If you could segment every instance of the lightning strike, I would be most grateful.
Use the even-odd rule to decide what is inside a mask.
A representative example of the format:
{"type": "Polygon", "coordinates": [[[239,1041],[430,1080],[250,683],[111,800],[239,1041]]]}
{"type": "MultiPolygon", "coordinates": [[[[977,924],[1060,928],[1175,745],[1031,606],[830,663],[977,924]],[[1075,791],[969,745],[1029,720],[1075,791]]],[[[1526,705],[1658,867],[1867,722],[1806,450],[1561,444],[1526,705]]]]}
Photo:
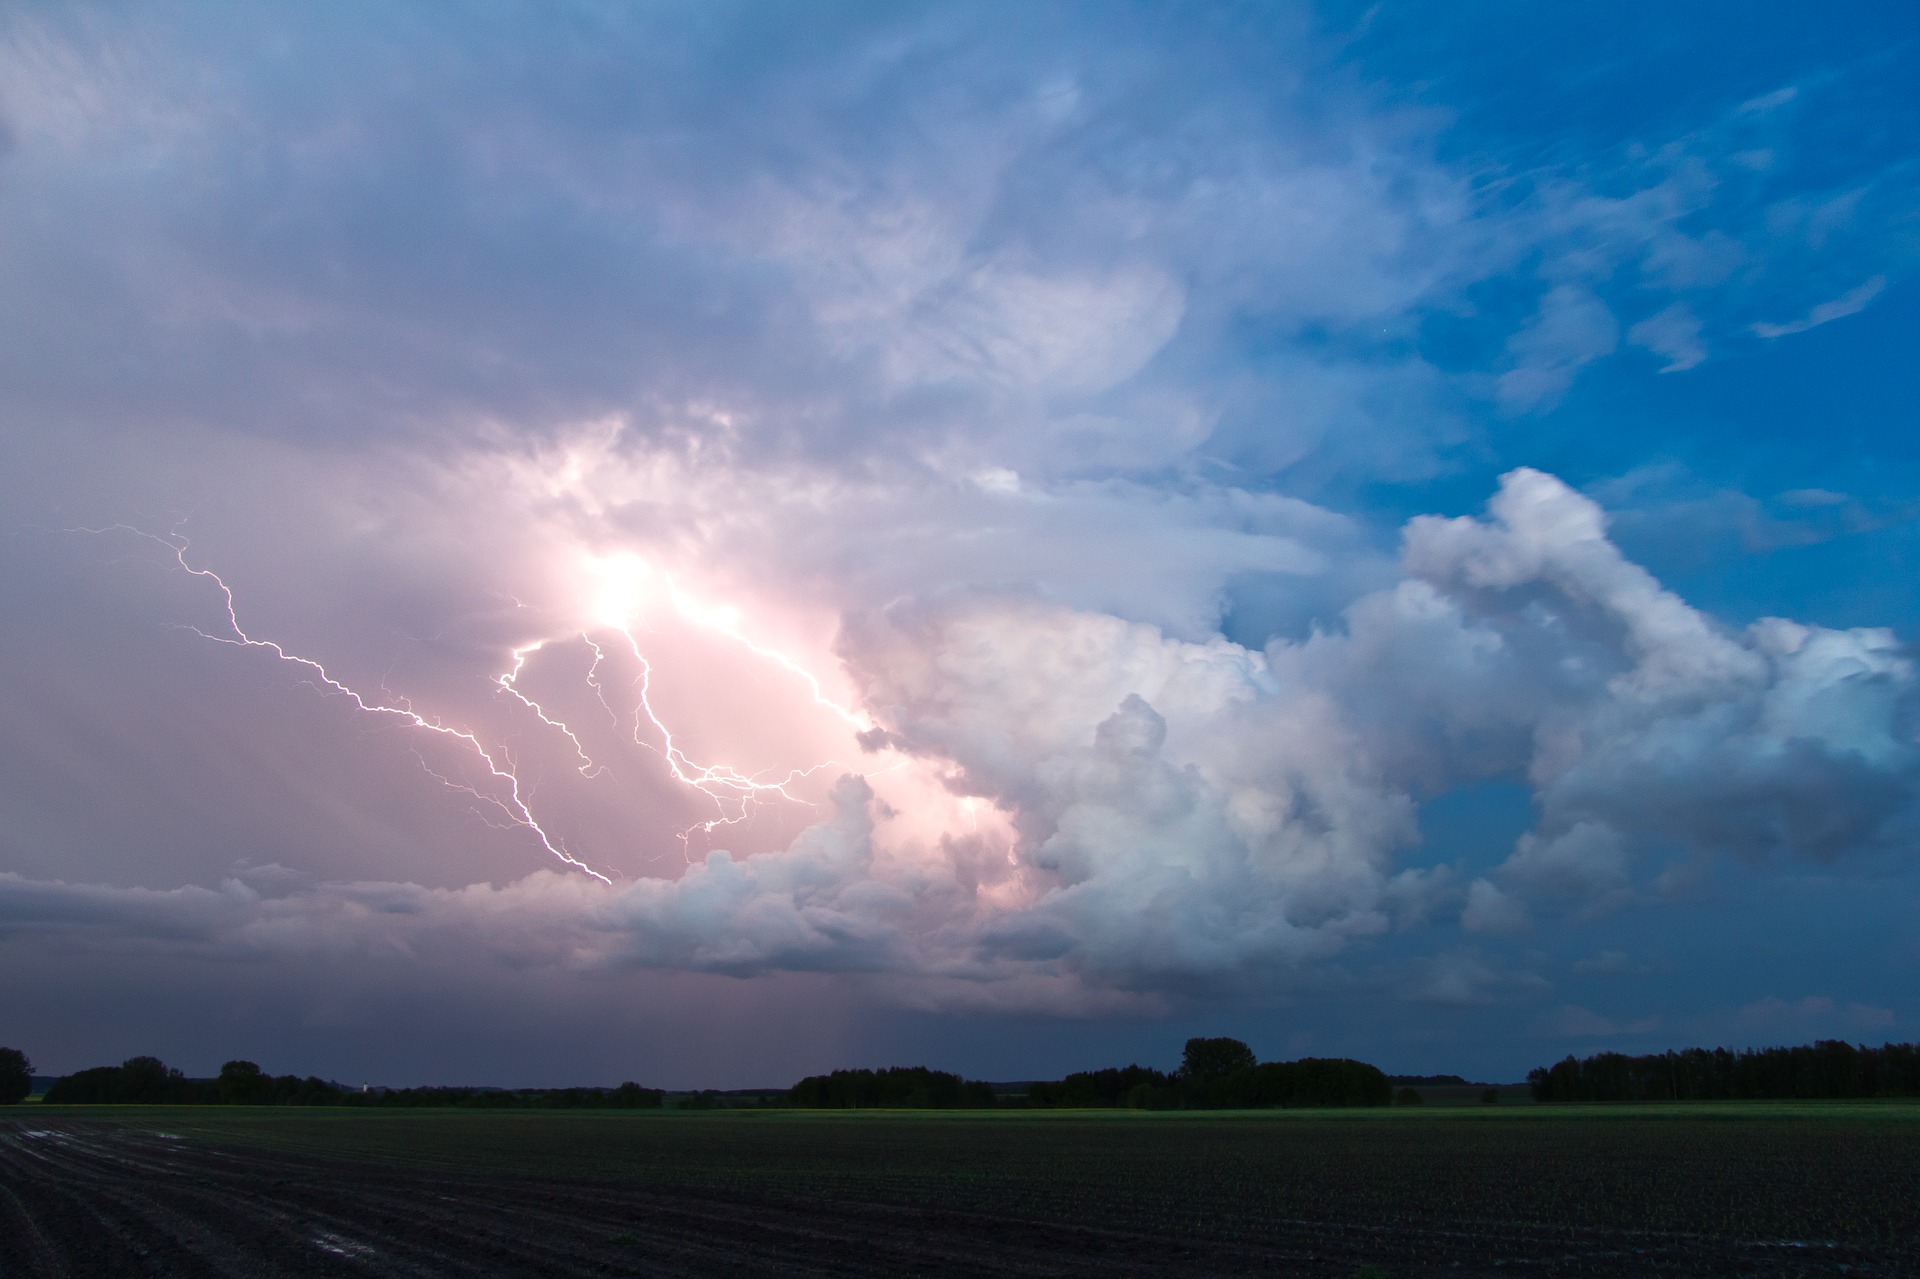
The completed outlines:
{"type": "Polygon", "coordinates": [[[522,794],[522,784],[509,759],[505,768],[475,734],[443,723],[414,711],[408,703],[396,706],[369,700],[331,675],[320,661],[291,652],[275,641],[251,637],[239,623],[233,591],[216,571],[193,566],[186,558],[188,544],[184,539],[172,540],[126,525],[114,525],[86,532],[126,531],[165,547],[186,574],[212,582],[221,594],[232,637],[211,634],[196,627],[186,628],[210,641],[270,652],[280,661],[307,669],[323,688],[348,699],[360,710],[378,716],[393,716],[422,731],[463,743],[504,788],[504,796],[484,794],[472,787],[456,786],[506,813],[515,825],[531,832],[547,852],[562,862],[610,885],[612,879],[574,856],[541,826],[522,794]]]}
{"type": "Polygon", "coordinates": [[[790,772],[778,781],[768,782],[725,765],[700,765],[689,758],[675,742],[671,730],[654,710],[650,698],[653,668],[630,629],[619,627],[640,667],[638,704],[635,713],[634,742],[661,755],[675,779],[711,798],[721,816],[680,832],[683,845],[693,829],[708,832],[745,821],[758,801],[773,796],[793,803],[804,803],[785,788],[835,762],[830,760],[790,772]],[[643,718],[659,736],[661,745],[656,746],[640,737],[643,718]]]}
{"type": "MultiPolygon", "coordinates": [[[[746,821],[762,802],[777,801],[812,806],[789,788],[837,761],[827,760],[777,776],[744,772],[726,763],[700,763],[688,755],[652,702],[654,669],[634,631],[634,619],[650,595],[663,599],[686,621],[727,638],[760,660],[772,663],[803,682],[813,703],[857,731],[867,731],[873,721],[827,697],[819,677],[790,655],[755,641],[742,630],[738,609],[702,602],[681,589],[671,576],[630,553],[590,561],[601,587],[586,613],[597,629],[620,635],[639,668],[632,734],[633,743],[660,757],[674,781],[708,798],[717,816],[677,832],[684,848],[695,830],[707,833],[746,821]]],[[[212,582],[223,600],[229,634],[215,634],[190,626],[184,628],[213,642],[267,651],[278,660],[308,672],[306,682],[321,692],[344,697],[366,714],[395,718],[415,729],[455,741],[485,768],[498,789],[484,789],[445,775],[415,751],[427,775],[501,815],[505,825],[478,814],[490,828],[527,830],[552,857],[607,884],[614,881],[576,856],[540,823],[532,808],[533,787],[522,780],[509,746],[488,746],[476,734],[415,710],[411,700],[380,685],[385,700],[369,698],[335,677],[319,661],[291,651],[275,641],[251,636],[240,624],[233,590],[216,571],[189,562],[189,543],[176,529],[166,538],[122,523],[83,531],[91,533],[126,532],[165,548],[182,572],[212,582]]],[[[582,776],[594,779],[609,771],[590,754],[579,733],[519,687],[531,659],[557,640],[547,636],[510,648],[508,666],[491,680],[496,688],[526,708],[542,725],[568,740],[582,776]]],[[[594,656],[584,678],[617,730],[623,724],[601,674],[610,654],[591,628],[575,632],[594,656]]]]}
{"type": "Polygon", "coordinates": [[[678,614],[690,622],[726,637],[762,659],[774,663],[807,684],[813,702],[859,732],[875,727],[871,719],[827,697],[817,675],[783,652],[758,643],[739,629],[739,610],[698,600],[682,590],[673,576],[628,552],[592,561],[590,566],[602,581],[594,609],[595,618],[610,629],[619,631],[632,641],[630,627],[643,599],[642,587],[646,580],[657,576],[664,585],[664,593],[678,614]]]}
{"type": "MultiPolygon", "coordinates": [[[[634,619],[651,593],[662,595],[680,617],[704,629],[721,634],[761,660],[770,662],[804,682],[812,702],[858,732],[872,728],[872,720],[827,697],[818,676],[787,654],[753,640],[741,630],[738,609],[700,601],[681,589],[673,576],[630,552],[591,559],[588,567],[599,583],[590,614],[601,626],[622,636],[640,669],[638,703],[634,713],[634,742],[659,754],[676,780],[709,796],[720,816],[680,832],[683,846],[693,831],[711,832],[746,820],[757,803],[773,798],[803,804],[787,787],[838,761],[827,760],[771,780],[721,764],[700,764],[687,756],[653,706],[650,698],[653,670],[634,632],[634,619]],[[658,746],[641,735],[648,724],[658,739],[658,746]],[[660,590],[650,593],[648,587],[657,580],[660,590]]],[[[604,658],[604,651],[590,636],[582,635],[595,652],[594,668],[589,674],[603,705],[613,714],[600,685],[591,678],[604,658]]]]}
{"type": "Polygon", "coordinates": [[[563,722],[551,718],[540,704],[521,693],[517,687],[517,680],[525,667],[528,656],[543,649],[548,641],[540,640],[511,650],[512,665],[509,670],[496,677],[496,685],[532,711],[541,721],[567,738],[581,762],[579,769],[583,776],[594,777],[605,771],[604,767],[595,763],[574,731],[563,722]]]}
{"type": "Polygon", "coordinates": [[[613,727],[617,730],[620,726],[620,717],[613,709],[606,696],[604,687],[598,679],[598,672],[605,659],[605,653],[602,647],[586,633],[582,631],[581,638],[594,653],[594,659],[585,676],[585,681],[594,692],[600,703],[607,712],[613,727]]]}

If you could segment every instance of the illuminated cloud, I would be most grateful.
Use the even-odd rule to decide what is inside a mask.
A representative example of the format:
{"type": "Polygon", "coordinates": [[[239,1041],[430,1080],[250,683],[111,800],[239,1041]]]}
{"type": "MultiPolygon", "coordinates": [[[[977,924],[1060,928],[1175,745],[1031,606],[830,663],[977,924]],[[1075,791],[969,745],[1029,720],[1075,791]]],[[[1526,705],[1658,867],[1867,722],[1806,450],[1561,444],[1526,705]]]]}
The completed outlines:
{"type": "MultiPolygon", "coordinates": [[[[483,744],[525,774],[579,779],[552,800],[527,781],[523,844],[531,854],[577,815],[570,802],[607,804],[612,828],[662,827],[663,810],[622,783],[637,774],[683,794],[682,863],[587,861],[630,880],[613,885],[543,870],[500,888],[336,882],[264,897],[238,879],[216,889],[120,889],[7,880],[11,928],[294,955],[312,947],[408,951],[450,931],[556,969],[636,966],[747,975],[776,971],[864,974],[893,981],[891,997],[935,1004],[1056,1007],[1067,988],[1090,1000],[1305,971],[1460,900],[1454,880],[1416,867],[1415,791],[1497,774],[1527,779],[1541,817],[1501,868],[1467,886],[1461,927],[1498,938],[1528,931],[1529,907],[1598,911],[1656,891],[1661,856],[1838,859],[1896,845],[1915,829],[1920,750],[1900,732],[1917,699],[1914,668],[1884,631],[1836,631],[1768,618],[1737,634],[1711,622],[1618,552],[1596,504],[1536,470],[1507,475],[1483,518],[1416,517],[1405,528],[1402,581],[1356,600],[1341,629],[1251,650],[1216,634],[1202,642],[1020,589],[940,590],[859,610],[846,600],[834,651],[773,650],[754,635],[808,633],[792,602],[699,603],[669,573],[633,556],[580,560],[576,611],[558,620],[632,645],[551,677],[515,750],[483,744]],[[687,750],[784,742],[793,755],[702,772],[667,742],[668,725],[687,750]],[[744,735],[715,690],[756,674],[764,681],[744,735]],[[679,664],[635,665],[653,644],[679,664]],[[581,729],[559,718],[565,683],[581,729]]],[[[1468,1006],[1529,985],[1459,955],[1431,971],[1424,999],[1468,1006]]],[[[422,788],[439,779],[507,817],[485,775],[443,776],[430,753],[422,788]]],[[[468,708],[401,713],[402,729],[487,712],[478,687],[468,708]]],[[[820,570],[778,536],[764,550],[803,580],[820,570]]],[[[552,654],[522,643],[513,688],[529,687],[552,654]]],[[[619,517],[618,503],[562,518],[570,526],[619,517]]],[[[811,522],[811,514],[758,505],[756,520],[811,522]]],[[[1216,576],[1241,563],[1231,543],[1214,546],[1216,576]]],[[[705,494],[674,485],[693,525],[705,494]]],[[[453,740],[455,760],[483,748],[478,736],[453,740]]],[[[692,557],[674,571],[706,581],[692,557]]]]}

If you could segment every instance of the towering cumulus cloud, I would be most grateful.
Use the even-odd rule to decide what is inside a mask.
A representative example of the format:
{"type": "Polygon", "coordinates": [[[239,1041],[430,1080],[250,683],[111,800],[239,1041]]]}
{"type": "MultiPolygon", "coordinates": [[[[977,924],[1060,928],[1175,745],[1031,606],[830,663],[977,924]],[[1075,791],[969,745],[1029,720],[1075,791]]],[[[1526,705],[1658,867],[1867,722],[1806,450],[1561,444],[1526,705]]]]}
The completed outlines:
{"type": "MultiPolygon", "coordinates": [[[[1517,918],[1517,900],[1595,908],[1650,891],[1676,858],[1865,857],[1913,838],[1920,763],[1913,739],[1914,667],[1885,630],[1834,631],[1770,618],[1732,635],[1670,593],[1608,542],[1600,508],[1550,476],[1523,469],[1505,477],[1485,520],[1418,517],[1405,530],[1402,582],[1351,605],[1344,630],[1253,652],[1224,640],[1180,642],[1149,626],[1015,597],[901,604],[852,628],[844,651],[889,739],[917,757],[942,760],[954,791],[984,797],[1009,816],[1012,848],[998,875],[1024,879],[1028,894],[981,927],[978,954],[1003,962],[1053,963],[1088,980],[1127,984],[1308,962],[1428,909],[1450,891],[1444,877],[1396,868],[1414,841],[1413,796],[1491,777],[1524,778],[1534,791],[1539,824],[1469,899],[1470,921],[1517,918]]],[[[967,869],[964,841],[947,841],[953,866],[967,869]]]]}
{"type": "Polygon", "coordinates": [[[1606,541],[1600,509],[1545,475],[1522,470],[1507,477],[1486,521],[1420,519],[1407,529],[1406,567],[1456,604],[1463,622],[1512,655],[1529,692],[1527,775],[1537,791],[1543,828],[1525,841],[1507,868],[1517,882],[1590,882],[1616,874],[1622,843],[1670,842],[1678,847],[1764,858],[1785,854],[1826,859],[1900,846],[1914,837],[1914,667],[1889,630],[1832,630],[1770,617],[1730,634],[1674,596],[1606,541]]]}

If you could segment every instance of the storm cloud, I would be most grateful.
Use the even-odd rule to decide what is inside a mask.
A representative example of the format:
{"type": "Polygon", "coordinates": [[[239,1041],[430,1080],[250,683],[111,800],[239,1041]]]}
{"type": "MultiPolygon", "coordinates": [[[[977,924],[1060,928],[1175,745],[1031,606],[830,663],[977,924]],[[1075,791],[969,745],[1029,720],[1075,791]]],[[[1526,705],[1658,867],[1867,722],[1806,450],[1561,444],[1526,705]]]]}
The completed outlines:
{"type": "MultiPolygon", "coordinates": [[[[1359,1043],[1329,1008],[1563,1006],[1559,1026],[1679,1027],[1685,1016],[1630,1004],[1639,967],[1551,953],[1556,929],[1609,956],[1643,947],[1607,931],[1694,909],[1742,936],[1737,893],[1910,881],[1920,802],[1911,590],[1830,606],[1737,558],[1870,536],[1903,555],[1912,493],[1832,465],[1748,498],[1742,473],[1696,479],[1665,442],[1691,428],[1635,423],[1636,387],[1737,377],[1901,306],[1913,254],[1907,156],[1835,145],[1843,90],[1724,84],[1664,120],[1581,133],[1577,158],[1548,158],[1419,96],[1387,23],[1305,6],[1170,17],[1143,10],[845,6],[800,13],[716,5],[444,12],[19,7],[0,34],[0,492],[13,519],[0,561],[11,601],[0,642],[0,948],[78,974],[149,961],[276,976],[317,964],[362,991],[405,971],[471,994],[494,979],[538,992],[719,979],[872,1009],[1091,1021],[1277,1008],[1359,1043]],[[1774,534],[1697,570],[1761,511],[1774,534]]],[[[1798,959],[1725,1006],[1881,1007],[1884,990],[1801,990],[1798,959]]]]}

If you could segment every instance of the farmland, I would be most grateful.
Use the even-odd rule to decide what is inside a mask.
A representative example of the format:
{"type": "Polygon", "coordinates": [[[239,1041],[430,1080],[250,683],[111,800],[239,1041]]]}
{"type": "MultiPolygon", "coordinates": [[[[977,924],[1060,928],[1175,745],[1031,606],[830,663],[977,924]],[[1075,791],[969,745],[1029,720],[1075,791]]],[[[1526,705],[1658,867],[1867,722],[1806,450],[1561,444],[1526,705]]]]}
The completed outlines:
{"type": "Polygon", "coordinates": [[[1750,1103],[1725,1105],[1240,1113],[379,1112],[250,1108],[30,1108],[0,1118],[0,1273],[64,1275],[1091,1274],[1447,1274],[1891,1275],[1920,1273],[1920,1106],[1750,1103]]]}

